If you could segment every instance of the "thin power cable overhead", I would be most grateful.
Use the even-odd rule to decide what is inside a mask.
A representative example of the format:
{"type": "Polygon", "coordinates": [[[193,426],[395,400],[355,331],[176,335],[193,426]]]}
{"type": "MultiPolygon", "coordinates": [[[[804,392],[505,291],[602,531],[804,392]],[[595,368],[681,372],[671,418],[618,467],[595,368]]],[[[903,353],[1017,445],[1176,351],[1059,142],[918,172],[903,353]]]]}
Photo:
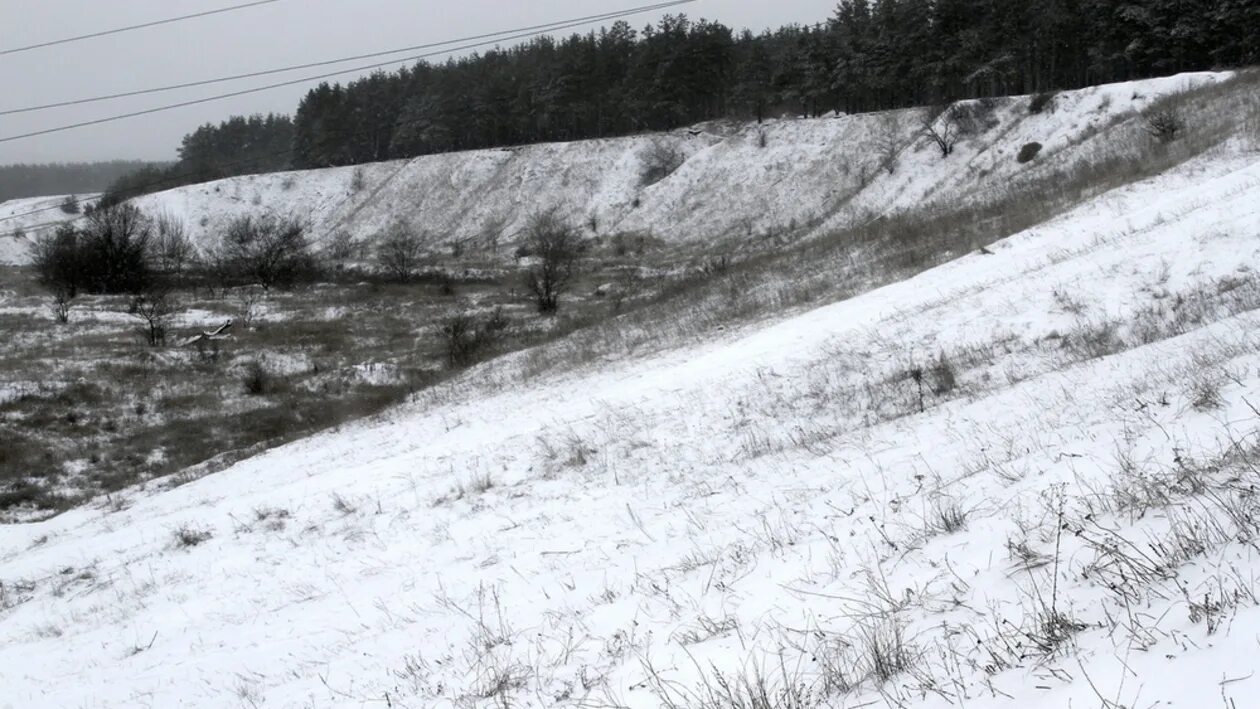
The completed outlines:
{"type": "MultiPolygon", "coordinates": [[[[592,20],[574,19],[553,26],[546,30],[535,30],[422,54],[359,66],[318,75],[305,77],[232,92],[175,103],[137,111],[0,138],[2,143],[118,121],[270,90],[398,64],[406,64],[435,56],[473,49],[502,42],[528,38],[559,30],[568,29],[590,24],[592,20]]],[[[695,2],[699,0],[672,0],[674,1],[630,8],[605,15],[602,19],[614,19],[695,2]]]]}
{"type": "MultiPolygon", "coordinates": [[[[186,185],[181,180],[185,178],[201,176],[199,171],[190,171],[177,175],[170,175],[136,186],[143,191],[150,188],[171,189],[186,185]]],[[[289,147],[268,154],[220,164],[220,168],[234,168],[252,164],[264,159],[292,154],[294,147],[289,147]]],[[[7,222],[42,213],[62,210],[63,202],[55,205],[1,217],[0,223],[7,222]]],[[[330,144],[335,140],[356,136],[367,135],[366,131],[341,131],[320,141],[320,145],[330,144]]],[[[94,201],[97,197],[85,197],[73,200],[74,204],[83,205],[94,201]]],[[[411,125],[419,123],[426,119],[399,120],[397,126],[411,125]]],[[[13,236],[17,232],[11,232],[6,234],[0,234],[0,237],[13,236]]]]}
{"type": "Polygon", "coordinates": [[[159,26],[236,11],[279,2],[282,0],[259,0],[252,2],[175,17],[101,31],[24,46],[0,50],[0,56],[2,56],[91,39],[159,26]]]}
{"type": "MultiPolygon", "coordinates": [[[[612,12],[526,27],[468,36],[455,39],[423,44],[277,68],[131,91],[64,101],[15,109],[0,110],[0,116],[19,114],[117,99],[203,86],[332,65],[412,51],[431,49],[458,43],[488,39],[525,31],[550,31],[558,25],[579,21],[586,22],[604,21],[618,14],[612,12]]],[[[680,3],[674,2],[663,2],[642,11],[667,8],[680,3]]]]}

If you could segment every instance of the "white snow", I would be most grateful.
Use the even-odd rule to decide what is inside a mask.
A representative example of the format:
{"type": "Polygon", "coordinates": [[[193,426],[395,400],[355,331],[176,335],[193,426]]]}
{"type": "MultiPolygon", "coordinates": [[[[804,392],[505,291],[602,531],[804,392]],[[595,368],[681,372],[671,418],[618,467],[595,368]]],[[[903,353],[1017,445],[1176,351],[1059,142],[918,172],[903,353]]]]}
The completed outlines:
{"type": "MultiPolygon", "coordinates": [[[[698,137],[687,132],[455,153],[351,167],[238,177],[176,189],[137,199],[144,211],[182,219],[199,244],[212,241],[231,220],[245,214],[269,213],[305,219],[317,243],[343,232],[369,242],[395,220],[405,220],[426,234],[434,248],[457,241],[485,247],[488,234],[497,234],[500,247],[515,240],[527,219],[542,208],[557,207],[577,222],[595,221],[597,235],[642,234],[673,244],[708,244],[720,240],[797,238],[900,209],[972,198],[1100,151],[1089,137],[1115,119],[1131,115],[1159,97],[1229,77],[1230,73],[1201,73],[1095,87],[1057,95],[1053,109],[1030,116],[1025,96],[995,102],[996,126],[962,142],[947,161],[921,136],[919,111],[893,112],[902,151],[893,175],[880,171],[875,146],[885,114],[867,114],[806,120],[774,120],[765,124],[707,123],[698,137]],[[654,142],[670,142],[689,157],[678,170],[660,182],[643,188],[640,177],[646,154],[654,142]],[[1023,165],[1014,160],[1022,145],[1035,140],[1044,144],[1039,159],[1023,165]]],[[[25,251],[0,245],[0,260],[16,261],[25,251]]]]}
{"type": "MultiPolygon", "coordinates": [[[[0,265],[29,264],[29,250],[35,239],[65,222],[78,219],[79,215],[68,215],[60,209],[68,195],[9,200],[0,203],[0,265]]],[[[79,205],[85,207],[92,195],[74,195],[75,200],[82,200],[79,205]]]]}
{"type": "MultiPolygon", "coordinates": [[[[1254,488],[1260,439],[1260,152],[1235,145],[1206,154],[1162,175],[1093,198],[1062,216],[903,282],[768,324],[738,326],[711,341],[543,376],[507,387],[530,353],[494,360],[388,414],[272,450],[208,477],[138,488],[43,522],[0,527],[0,707],[671,707],[706,707],[700,687],[761,672],[778,692],[785,676],[821,692],[820,707],[1174,707],[1245,706],[1260,692],[1260,558],[1254,488]],[[881,682],[864,638],[902,636],[909,662],[881,682]],[[932,367],[943,354],[953,365],[955,388],[927,395],[921,414],[910,369],[932,367]],[[1073,622],[1075,630],[1042,649],[1048,607],[1073,622]],[[959,529],[940,529],[940,511],[957,508],[966,519],[959,529]]],[[[1003,108],[1002,136],[975,142],[948,169],[925,150],[826,215],[827,190],[846,183],[838,155],[864,142],[859,117],[774,123],[767,149],[745,145],[747,128],[695,142],[693,157],[635,210],[626,206],[644,138],[433,158],[365,168],[370,198],[346,197],[351,170],[243,178],[145,198],[187,219],[215,224],[252,205],[310,202],[316,223],[370,229],[409,210],[452,229],[503,214],[518,221],[537,192],[595,209],[617,229],[649,229],[676,241],[719,237],[755,214],[764,226],[794,217],[821,225],[925,200],[957,199],[1018,173],[1011,149],[1036,138],[1050,154],[1070,152],[1084,121],[1107,120],[1103,105],[1145,101],[1190,79],[1181,78],[1073,92],[1052,114],[1015,119],[1016,107],[1003,108]],[[441,183],[452,174],[485,186],[474,198],[441,183]]],[[[391,373],[370,365],[353,374],[370,381],[391,373]]]]}
{"type": "MultiPolygon", "coordinates": [[[[813,684],[828,663],[851,668],[852,691],[833,694],[825,706],[1100,706],[1219,706],[1224,694],[1244,706],[1260,689],[1256,668],[1260,615],[1253,598],[1260,561],[1253,544],[1226,538],[1142,590],[1127,607],[1088,573],[1105,573],[1085,539],[1105,528],[1136,542],[1164,538],[1197,497],[1138,518],[1124,514],[1105,491],[1123,481],[1128,459],[1150,474],[1220,452],[1230,440],[1255,442],[1260,364],[1257,314],[1216,311],[1186,331],[1094,359],[1073,358],[1060,341],[1109,318],[1132,330],[1137,313],[1202,292],[1225,299],[1260,266],[1260,159],[1249,153],[1208,155],[1165,175],[1101,196],[1054,220],[910,280],[705,345],[602,365],[487,394],[458,382],[378,419],[285,446],[181,487],[130,491],[124,498],[39,523],[0,528],[0,682],[2,707],[143,706],[593,706],[660,707],[662,686],[680,707],[701,704],[690,692],[714,671],[743,676],[761,667],[774,682],[782,666],[813,684]],[[893,408],[914,396],[903,370],[943,351],[956,361],[959,390],[920,413],[893,408]],[[901,627],[915,661],[881,685],[864,670],[860,629],[884,629],[901,627]],[[1044,657],[1031,649],[1037,600],[1053,590],[1056,607],[1082,626],[1063,647],[1044,657]],[[1190,603],[1204,596],[1241,598],[1211,635],[1190,603]],[[950,503],[967,512],[966,529],[930,534],[932,512],[950,503]],[[1011,561],[1008,538],[1060,562],[1022,571],[1011,561]],[[1217,377],[1220,406],[1195,409],[1195,376],[1217,377]],[[176,529],[212,535],[193,547],[176,544],[176,529]],[[1081,527],[1060,535],[1057,512],[1081,527]]],[[[469,374],[474,383],[514,364],[510,357],[469,374]]]]}

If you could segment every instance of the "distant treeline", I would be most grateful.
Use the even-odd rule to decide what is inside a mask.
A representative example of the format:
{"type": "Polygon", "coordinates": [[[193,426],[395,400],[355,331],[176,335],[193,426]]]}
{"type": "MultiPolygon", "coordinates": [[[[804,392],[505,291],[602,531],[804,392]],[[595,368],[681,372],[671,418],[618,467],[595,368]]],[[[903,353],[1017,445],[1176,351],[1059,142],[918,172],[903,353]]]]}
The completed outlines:
{"type": "Polygon", "coordinates": [[[135,172],[149,165],[144,161],[116,161],[88,163],[21,164],[0,166],[0,202],[15,199],[67,194],[79,194],[103,192],[121,177],[135,172]]]}
{"type": "Polygon", "coordinates": [[[344,85],[323,83],[303,97],[294,118],[256,116],[202,128],[185,139],[180,162],[167,175],[186,182],[274,169],[340,166],[447,151],[613,136],[678,127],[716,118],[762,118],[785,113],[816,116],[833,111],[869,111],[996,95],[1037,92],[1260,62],[1260,1],[1241,0],[843,0],[829,20],[810,26],[790,26],[756,35],[676,14],[638,31],[623,21],[595,32],[558,39],[548,37],[435,65],[423,63],[391,73],[379,72],[344,85]]]}

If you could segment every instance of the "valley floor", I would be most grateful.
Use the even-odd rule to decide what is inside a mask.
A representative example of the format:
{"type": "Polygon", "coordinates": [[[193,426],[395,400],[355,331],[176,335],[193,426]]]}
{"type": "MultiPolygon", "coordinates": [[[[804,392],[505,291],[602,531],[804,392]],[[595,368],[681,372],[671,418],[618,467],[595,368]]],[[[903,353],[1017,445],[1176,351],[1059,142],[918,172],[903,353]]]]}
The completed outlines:
{"type": "Polygon", "coordinates": [[[490,363],[377,420],[285,446],[171,491],[138,491],[40,523],[0,528],[0,707],[177,706],[1036,707],[1242,706],[1259,691],[1260,581],[1260,314],[1260,161],[1251,154],[1209,157],[1090,201],[1062,217],[901,283],[697,347],[496,388],[528,352],[490,363]]]}

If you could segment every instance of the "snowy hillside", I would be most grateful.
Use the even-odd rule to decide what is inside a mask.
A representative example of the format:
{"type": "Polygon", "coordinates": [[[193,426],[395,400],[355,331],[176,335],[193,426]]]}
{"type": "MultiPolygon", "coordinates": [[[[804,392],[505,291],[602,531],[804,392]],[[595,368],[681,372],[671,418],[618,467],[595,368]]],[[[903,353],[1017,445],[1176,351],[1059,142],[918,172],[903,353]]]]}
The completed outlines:
{"type": "MultiPolygon", "coordinates": [[[[67,200],[67,195],[12,200],[0,203],[0,265],[11,265],[27,263],[29,259],[29,249],[35,238],[39,235],[70,219],[78,219],[77,215],[68,215],[59,208],[67,200]]],[[[84,200],[85,196],[75,195],[75,200],[84,200]]]]}
{"type": "MultiPolygon", "coordinates": [[[[783,707],[1216,706],[1260,692],[1255,640],[1260,631],[1260,498],[1260,397],[1260,160],[1254,151],[1215,151],[1157,178],[1104,194],[1049,222],[901,283],[706,344],[534,380],[511,390],[492,387],[529,354],[492,362],[384,417],[283,447],[180,487],[149,486],[37,524],[0,528],[0,706],[783,707]]],[[[864,118],[775,123],[762,150],[746,130],[683,141],[694,156],[632,208],[636,155],[646,139],[436,157],[366,168],[363,195],[349,193],[352,169],[246,178],[149,197],[146,203],[212,225],[250,208],[310,204],[317,224],[368,230],[404,212],[456,230],[505,213],[517,220],[539,194],[600,215],[608,229],[649,229],[678,240],[828,215],[853,184],[851,156],[867,139],[864,118]]],[[[961,149],[952,163],[911,148],[904,168],[874,180],[852,209],[956,197],[1021,170],[1010,152],[1035,135],[1052,156],[1092,119],[1158,89],[1154,82],[1080,92],[1050,115],[1017,118],[1014,105],[1000,110],[1002,139],[961,149]]]]}
{"type": "Polygon", "coordinates": [[[970,199],[1081,160],[1095,160],[1107,147],[1099,133],[1161,97],[1225,78],[1229,74],[1186,74],[1173,77],[1110,85],[1060,94],[1045,111],[1032,115],[1027,96],[994,101],[991,118],[946,160],[922,134],[919,110],[754,124],[707,124],[699,131],[438,155],[353,167],[232,178],[143,197],[137,203],[148,212],[181,218],[201,243],[221,233],[230,220],[247,213],[297,215],[311,222],[313,237],[320,241],[342,232],[367,242],[393,221],[403,218],[428,235],[434,246],[460,241],[480,248],[512,242],[527,218],[541,208],[556,206],[572,219],[594,227],[593,235],[646,234],[676,245],[806,235],[905,208],[970,199]],[[645,187],[641,175],[656,145],[671,146],[685,161],[667,178],[645,187]],[[881,143],[890,142],[898,154],[893,174],[881,170],[881,143]],[[1036,141],[1044,146],[1035,162],[1023,164],[1015,159],[1024,144],[1036,141]]]}

